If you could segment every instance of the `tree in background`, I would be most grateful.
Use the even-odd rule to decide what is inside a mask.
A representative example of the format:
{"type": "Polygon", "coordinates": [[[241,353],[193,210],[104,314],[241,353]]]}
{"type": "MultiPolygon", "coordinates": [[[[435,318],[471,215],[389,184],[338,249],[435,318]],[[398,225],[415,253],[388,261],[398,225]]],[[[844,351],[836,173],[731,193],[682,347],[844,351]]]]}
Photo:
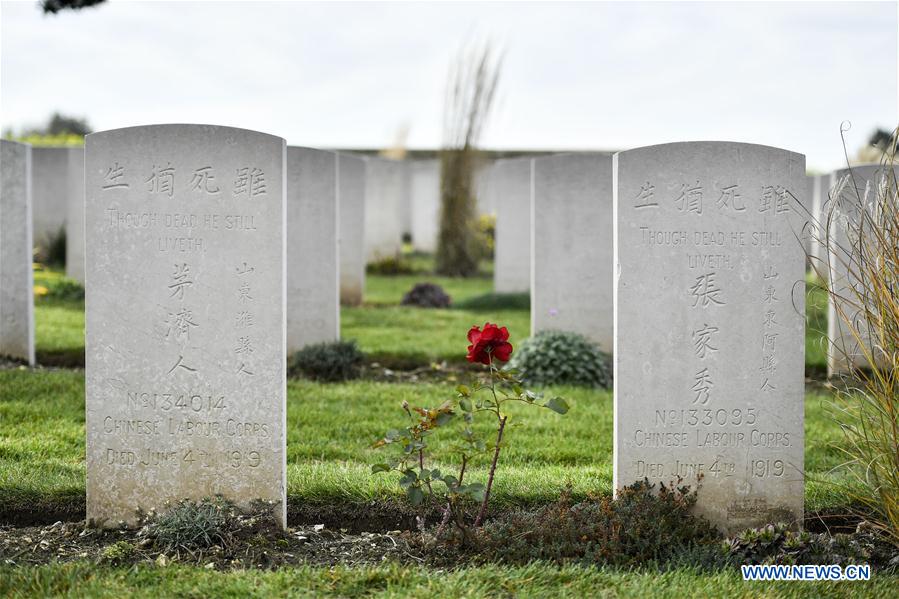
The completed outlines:
{"type": "Polygon", "coordinates": [[[103,3],[106,0],[40,0],[39,5],[45,14],[56,14],[63,10],[78,10],[103,3]]]}
{"type": "Polygon", "coordinates": [[[876,163],[880,162],[887,156],[899,150],[899,143],[894,132],[881,128],[877,128],[871,135],[866,145],[859,149],[856,159],[860,163],[876,163]]]}
{"type": "Polygon", "coordinates": [[[477,144],[483,131],[494,97],[500,72],[501,60],[487,43],[483,48],[463,49],[450,71],[444,115],[444,146],[441,152],[441,212],[435,270],[440,274],[451,276],[472,276],[477,274],[479,257],[473,176],[477,165],[477,144]]]}
{"type": "Polygon", "coordinates": [[[45,126],[23,129],[21,133],[17,134],[10,128],[3,131],[2,138],[28,143],[34,146],[79,146],[83,144],[84,136],[93,131],[85,118],[79,118],[65,115],[55,112],[50,118],[45,126]]]}

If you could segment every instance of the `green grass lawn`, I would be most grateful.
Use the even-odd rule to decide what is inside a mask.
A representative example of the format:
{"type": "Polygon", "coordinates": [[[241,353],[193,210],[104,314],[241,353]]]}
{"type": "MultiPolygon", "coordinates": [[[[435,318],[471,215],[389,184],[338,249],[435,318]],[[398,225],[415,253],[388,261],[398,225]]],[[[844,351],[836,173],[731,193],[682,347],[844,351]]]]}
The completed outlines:
{"type": "MultiPolygon", "coordinates": [[[[492,596],[525,597],[668,597],[703,596],[879,597],[899,594],[899,576],[877,575],[867,583],[746,583],[735,570],[709,572],[683,568],[661,572],[656,569],[630,571],[602,568],[559,567],[538,563],[518,568],[492,564],[447,570],[387,563],[377,566],[294,567],[276,571],[250,570],[219,572],[184,565],[115,567],[79,562],[25,568],[0,563],[0,596],[182,597],[267,597],[274,596],[469,597],[492,596]]],[[[390,510],[405,509],[395,474],[371,475],[371,465],[384,460],[386,453],[370,447],[386,430],[406,423],[398,404],[435,405],[454,395],[453,384],[406,384],[363,381],[328,385],[302,381],[289,381],[287,423],[288,501],[291,508],[338,505],[362,515],[378,506],[390,510]]],[[[84,372],[79,370],[28,370],[0,370],[0,512],[36,512],[83,508],[85,493],[84,372]]],[[[568,397],[572,410],[566,417],[544,410],[513,406],[513,417],[521,417],[522,426],[509,428],[491,503],[496,510],[553,501],[568,484],[578,498],[591,492],[610,493],[612,477],[612,393],[567,387],[547,391],[568,397]]],[[[342,337],[356,339],[369,358],[390,365],[417,365],[436,360],[463,360],[466,329],[489,320],[507,325],[516,344],[530,333],[530,316],[527,309],[503,309],[486,300],[479,309],[425,310],[398,306],[401,296],[419,281],[437,282],[459,303],[493,292],[490,278],[458,279],[429,276],[427,258],[413,258],[417,274],[397,277],[368,276],[365,307],[342,308],[342,337]]],[[[840,430],[829,414],[829,397],[825,391],[806,394],[806,510],[843,512],[850,501],[842,479],[832,472],[842,463],[840,430]]],[[[36,338],[40,363],[70,365],[83,355],[84,301],[39,297],[36,301],[36,338]]],[[[808,281],[807,370],[817,376],[823,371],[826,294],[808,281]]],[[[53,269],[36,272],[36,285],[54,286],[62,275],[53,269]]],[[[484,457],[469,470],[469,480],[487,478],[484,457]]],[[[439,449],[444,442],[438,436],[432,443],[439,449]]]]}
{"type": "MultiPolygon", "coordinates": [[[[338,502],[357,504],[378,500],[393,500],[401,496],[394,475],[370,474],[370,465],[385,460],[384,451],[371,449],[370,444],[391,428],[402,427],[405,421],[399,405],[404,399],[414,405],[436,406],[454,394],[451,384],[407,384],[360,382],[331,385],[292,381],[288,384],[287,449],[289,501],[295,504],[338,502]]],[[[30,371],[25,369],[0,371],[0,506],[10,509],[77,501],[82,505],[85,491],[84,442],[84,373],[77,371],[30,371]]],[[[512,406],[513,417],[521,416],[522,427],[510,427],[494,494],[497,507],[552,501],[568,483],[579,497],[591,491],[610,493],[612,472],[612,398],[609,392],[570,388],[551,389],[569,399],[573,410],[565,417],[546,410],[512,406]]],[[[810,511],[843,507],[849,501],[829,471],[840,464],[841,456],[834,446],[840,439],[839,429],[827,414],[828,396],[811,394],[806,398],[806,506],[810,511]]],[[[470,470],[473,478],[486,478],[484,459],[470,470]]]]}
{"type": "Polygon", "coordinates": [[[553,598],[616,597],[679,599],[686,597],[730,597],[752,599],[759,597],[827,598],[836,597],[896,597],[899,581],[896,576],[874,576],[868,582],[743,582],[737,570],[709,573],[687,568],[661,572],[655,570],[631,571],[601,568],[555,567],[537,563],[519,567],[492,565],[445,570],[390,564],[377,566],[320,568],[307,566],[273,571],[245,570],[219,572],[184,566],[119,568],[101,567],[83,563],[17,568],[0,565],[0,595],[8,597],[65,596],[112,598],[129,597],[366,597],[380,598],[409,597],[471,598],[476,597],[549,597],[553,598]]]}

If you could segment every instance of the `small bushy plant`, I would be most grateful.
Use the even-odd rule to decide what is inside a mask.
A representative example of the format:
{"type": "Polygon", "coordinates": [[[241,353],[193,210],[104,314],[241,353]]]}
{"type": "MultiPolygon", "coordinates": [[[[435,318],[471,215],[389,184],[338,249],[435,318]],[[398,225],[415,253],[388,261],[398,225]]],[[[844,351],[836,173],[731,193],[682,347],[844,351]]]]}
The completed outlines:
{"type": "Polygon", "coordinates": [[[559,331],[543,331],[523,342],[509,364],[510,368],[517,370],[521,379],[529,384],[546,386],[553,385],[576,385],[603,388],[612,388],[612,375],[609,356],[584,337],[575,333],[559,331]]]}
{"type": "Polygon", "coordinates": [[[413,265],[407,260],[400,255],[378,258],[367,264],[366,271],[368,274],[389,276],[413,274],[414,270],[413,265]]]}
{"type": "Polygon", "coordinates": [[[646,479],[619,490],[617,499],[606,496],[594,497],[574,505],[569,489],[563,493],[559,501],[534,511],[518,511],[487,523],[477,537],[476,551],[488,559],[518,564],[541,560],[564,564],[635,566],[651,562],[663,562],[691,547],[712,544],[721,537],[709,522],[691,513],[696,501],[696,492],[686,487],[660,485],[657,493],[654,485],[646,479]]]}
{"type": "Polygon", "coordinates": [[[288,377],[303,377],[322,382],[339,382],[358,378],[364,361],[364,355],[353,340],[324,343],[309,345],[291,355],[288,361],[288,377]]]}
{"type": "Polygon", "coordinates": [[[69,301],[79,301],[84,299],[85,295],[85,289],[80,283],[74,280],[66,278],[59,278],[47,281],[46,286],[46,292],[43,297],[50,299],[69,301]]]}
{"type": "Polygon", "coordinates": [[[448,308],[451,303],[451,299],[449,295],[445,293],[442,287],[435,283],[417,283],[402,299],[401,305],[408,306],[414,306],[424,308],[448,308]]]}
{"type": "Polygon", "coordinates": [[[114,565],[119,565],[132,559],[136,552],[136,547],[130,542],[122,540],[105,547],[101,552],[99,562],[114,565]]]}
{"type": "Polygon", "coordinates": [[[166,553],[192,552],[215,546],[227,547],[231,545],[235,533],[240,527],[240,513],[234,504],[220,497],[200,501],[182,500],[159,515],[151,514],[147,517],[142,533],[152,540],[157,548],[166,553]]]}
{"type": "Polygon", "coordinates": [[[844,566],[848,564],[868,564],[882,566],[899,556],[895,551],[878,536],[872,526],[864,522],[854,534],[820,534],[792,531],[787,524],[779,523],[755,529],[748,529],[722,542],[722,549],[726,559],[733,564],[838,564],[844,566]]]}

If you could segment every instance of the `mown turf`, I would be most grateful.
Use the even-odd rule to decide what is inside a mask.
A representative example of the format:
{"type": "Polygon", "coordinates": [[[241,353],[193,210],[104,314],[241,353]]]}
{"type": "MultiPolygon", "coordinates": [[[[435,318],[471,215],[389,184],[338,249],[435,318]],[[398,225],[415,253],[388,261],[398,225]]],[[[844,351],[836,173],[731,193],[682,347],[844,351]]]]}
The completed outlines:
{"type": "MultiPolygon", "coordinates": [[[[370,474],[370,465],[385,460],[384,450],[372,450],[370,444],[390,429],[406,424],[399,404],[404,400],[413,405],[437,405],[455,394],[451,384],[403,384],[363,382],[330,385],[293,381],[288,384],[287,447],[289,499],[296,503],[337,501],[358,503],[400,496],[394,475],[370,474]]],[[[0,372],[0,506],[11,508],[84,497],[84,394],[83,371],[30,371],[25,369],[0,372]]],[[[549,391],[568,397],[573,409],[565,417],[546,410],[513,405],[512,415],[522,425],[509,427],[494,496],[497,507],[551,501],[569,483],[579,496],[591,491],[610,492],[612,471],[612,393],[560,387],[549,391]]],[[[806,400],[806,503],[809,511],[847,506],[848,499],[830,471],[841,463],[841,455],[834,445],[841,440],[839,429],[827,412],[828,396],[809,394],[806,400]]],[[[469,469],[471,479],[485,479],[485,457],[469,469]]],[[[432,440],[437,449],[442,445],[443,434],[432,440]]],[[[484,420],[479,428],[485,434],[490,423],[484,420]]]]}
{"type": "Polygon", "coordinates": [[[218,572],[187,566],[112,568],[81,563],[16,568],[0,565],[0,594],[9,597],[64,596],[119,597],[376,597],[380,598],[403,597],[540,597],[565,598],[600,597],[651,597],[655,599],[694,597],[729,597],[751,599],[759,597],[829,598],[842,597],[894,597],[899,590],[899,579],[894,575],[876,575],[868,582],[744,582],[737,569],[712,573],[686,568],[662,572],[651,570],[628,571],[602,568],[556,567],[537,563],[520,567],[492,565],[445,570],[387,564],[377,566],[317,568],[308,566],[271,571],[245,570],[218,572]]]}

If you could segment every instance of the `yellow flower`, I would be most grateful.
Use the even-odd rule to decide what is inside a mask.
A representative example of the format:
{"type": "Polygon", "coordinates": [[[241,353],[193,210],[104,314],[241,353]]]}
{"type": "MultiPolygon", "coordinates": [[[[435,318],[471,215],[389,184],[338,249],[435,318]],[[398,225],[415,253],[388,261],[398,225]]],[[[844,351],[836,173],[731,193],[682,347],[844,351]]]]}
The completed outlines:
{"type": "Polygon", "coordinates": [[[46,287],[42,285],[35,285],[34,288],[34,294],[37,296],[44,296],[48,294],[50,290],[46,287]]]}

